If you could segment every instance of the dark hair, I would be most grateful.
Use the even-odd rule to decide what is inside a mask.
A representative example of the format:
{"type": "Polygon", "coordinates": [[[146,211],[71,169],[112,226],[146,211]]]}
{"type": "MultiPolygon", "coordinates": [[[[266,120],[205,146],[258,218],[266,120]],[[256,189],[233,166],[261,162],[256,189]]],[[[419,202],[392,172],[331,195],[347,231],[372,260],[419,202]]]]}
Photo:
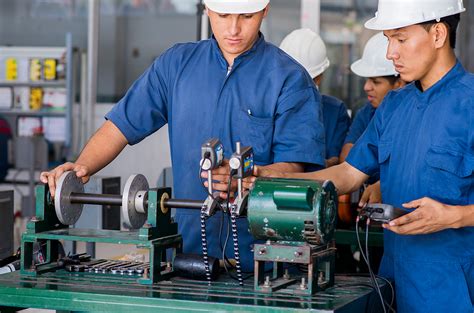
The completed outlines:
{"type": "Polygon", "coordinates": [[[382,78],[383,78],[389,81],[389,82],[392,86],[395,85],[398,80],[399,80],[399,76],[397,75],[391,75],[387,76],[382,76],[382,78]]]}
{"type": "Polygon", "coordinates": [[[460,13],[453,15],[441,18],[438,22],[437,20],[433,20],[417,24],[423,27],[426,31],[429,31],[433,25],[437,24],[437,23],[443,23],[448,27],[450,46],[454,50],[456,46],[456,38],[457,28],[459,24],[460,20],[460,13]]]}

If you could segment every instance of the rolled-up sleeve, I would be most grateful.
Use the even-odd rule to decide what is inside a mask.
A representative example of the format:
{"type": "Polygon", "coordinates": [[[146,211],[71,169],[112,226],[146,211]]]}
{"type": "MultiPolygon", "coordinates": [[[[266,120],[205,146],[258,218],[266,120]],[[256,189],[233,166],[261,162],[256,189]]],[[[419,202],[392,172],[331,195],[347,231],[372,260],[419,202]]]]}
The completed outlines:
{"type": "Polygon", "coordinates": [[[167,83],[169,80],[167,76],[168,72],[167,58],[166,54],[157,59],[134,83],[123,98],[106,114],[105,118],[113,123],[117,126],[127,139],[130,145],[136,144],[160,128],[167,123],[168,102],[167,95],[168,88],[167,83]]]}

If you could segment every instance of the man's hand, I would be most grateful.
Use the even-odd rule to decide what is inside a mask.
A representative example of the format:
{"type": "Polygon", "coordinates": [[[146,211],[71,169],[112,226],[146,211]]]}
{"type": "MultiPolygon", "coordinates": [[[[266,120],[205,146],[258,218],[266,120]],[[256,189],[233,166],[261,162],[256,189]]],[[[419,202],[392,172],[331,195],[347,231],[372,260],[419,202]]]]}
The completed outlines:
{"type": "Polygon", "coordinates": [[[77,177],[82,178],[82,182],[85,183],[89,180],[90,176],[89,169],[85,166],[75,163],[68,162],[63,164],[48,172],[41,172],[40,177],[41,182],[49,185],[49,190],[52,197],[54,198],[56,188],[56,184],[62,174],[67,171],[75,171],[77,177]]]}
{"type": "Polygon", "coordinates": [[[382,203],[382,199],[380,185],[380,181],[368,186],[364,191],[359,202],[359,207],[363,207],[368,203],[382,203]]]}
{"type": "Polygon", "coordinates": [[[399,218],[392,221],[388,224],[383,224],[383,227],[398,234],[406,235],[429,234],[451,228],[457,228],[461,227],[462,214],[460,214],[459,207],[452,206],[443,204],[432,199],[426,197],[424,198],[412,201],[402,205],[406,208],[415,208],[416,210],[399,218]]]}

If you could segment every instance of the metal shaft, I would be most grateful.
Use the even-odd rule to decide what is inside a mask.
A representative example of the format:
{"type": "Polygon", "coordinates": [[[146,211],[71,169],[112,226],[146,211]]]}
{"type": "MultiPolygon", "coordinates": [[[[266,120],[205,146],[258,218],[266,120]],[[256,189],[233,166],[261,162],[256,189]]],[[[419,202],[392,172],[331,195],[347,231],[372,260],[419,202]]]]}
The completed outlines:
{"type": "Polygon", "coordinates": [[[208,191],[211,196],[213,194],[212,177],[212,170],[208,170],[208,191]]]}
{"type": "MultiPolygon", "coordinates": [[[[102,194],[78,193],[71,193],[68,200],[72,203],[92,204],[103,205],[115,205],[122,206],[122,195],[102,194]]],[[[203,201],[196,200],[176,199],[167,199],[163,201],[164,207],[171,208],[181,208],[202,209],[203,201]]]]}
{"type": "Polygon", "coordinates": [[[122,206],[122,195],[102,194],[80,193],[70,193],[69,199],[71,203],[93,204],[102,205],[117,205],[122,206]]]}
{"type": "Polygon", "coordinates": [[[163,203],[164,207],[171,208],[180,208],[201,209],[203,205],[203,201],[193,200],[186,200],[172,199],[168,199],[163,201],[163,203]]]}
{"type": "MultiPolygon", "coordinates": [[[[240,178],[239,177],[237,183],[239,184],[237,185],[238,189],[237,195],[237,199],[240,200],[242,199],[242,190],[243,192],[242,179],[240,178]]],[[[240,142],[236,142],[236,153],[239,154],[241,153],[241,144],[240,142]]],[[[242,167],[242,164],[241,165],[242,167]]]]}

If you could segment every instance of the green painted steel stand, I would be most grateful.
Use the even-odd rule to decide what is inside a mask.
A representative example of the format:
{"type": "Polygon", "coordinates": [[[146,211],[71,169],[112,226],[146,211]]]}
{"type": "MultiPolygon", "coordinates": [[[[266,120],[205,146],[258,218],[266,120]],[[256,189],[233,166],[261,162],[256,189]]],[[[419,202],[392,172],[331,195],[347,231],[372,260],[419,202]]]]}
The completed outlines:
{"type": "Polygon", "coordinates": [[[137,231],[120,231],[70,228],[61,224],[56,216],[54,206],[50,198],[47,185],[39,185],[36,189],[37,200],[36,205],[36,214],[27,225],[27,229],[22,237],[21,274],[28,276],[36,276],[48,272],[57,270],[57,262],[60,257],[58,249],[58,240],[82,242],[96,242],[115,244],[133,244],[140,248],[149,249],[150,271],[137,281],[141,284],[150,285],[159,281],[167,279],[174,273],[172,267],[161,270],[161,262],[166,261],[166,250],[170,248],[173,252],[172,258],[182,250],[182,238],[177,231],[177,224],[171,221],[171,213],[169,209],[160,206],[162,197],[169,197],[171,193],[171,188],[148,189],[148,209],[146,223],[137,231]],[[40,264],[34,264],[33,246],[36,241],[46,246],[45,262],[40,264]]]}

